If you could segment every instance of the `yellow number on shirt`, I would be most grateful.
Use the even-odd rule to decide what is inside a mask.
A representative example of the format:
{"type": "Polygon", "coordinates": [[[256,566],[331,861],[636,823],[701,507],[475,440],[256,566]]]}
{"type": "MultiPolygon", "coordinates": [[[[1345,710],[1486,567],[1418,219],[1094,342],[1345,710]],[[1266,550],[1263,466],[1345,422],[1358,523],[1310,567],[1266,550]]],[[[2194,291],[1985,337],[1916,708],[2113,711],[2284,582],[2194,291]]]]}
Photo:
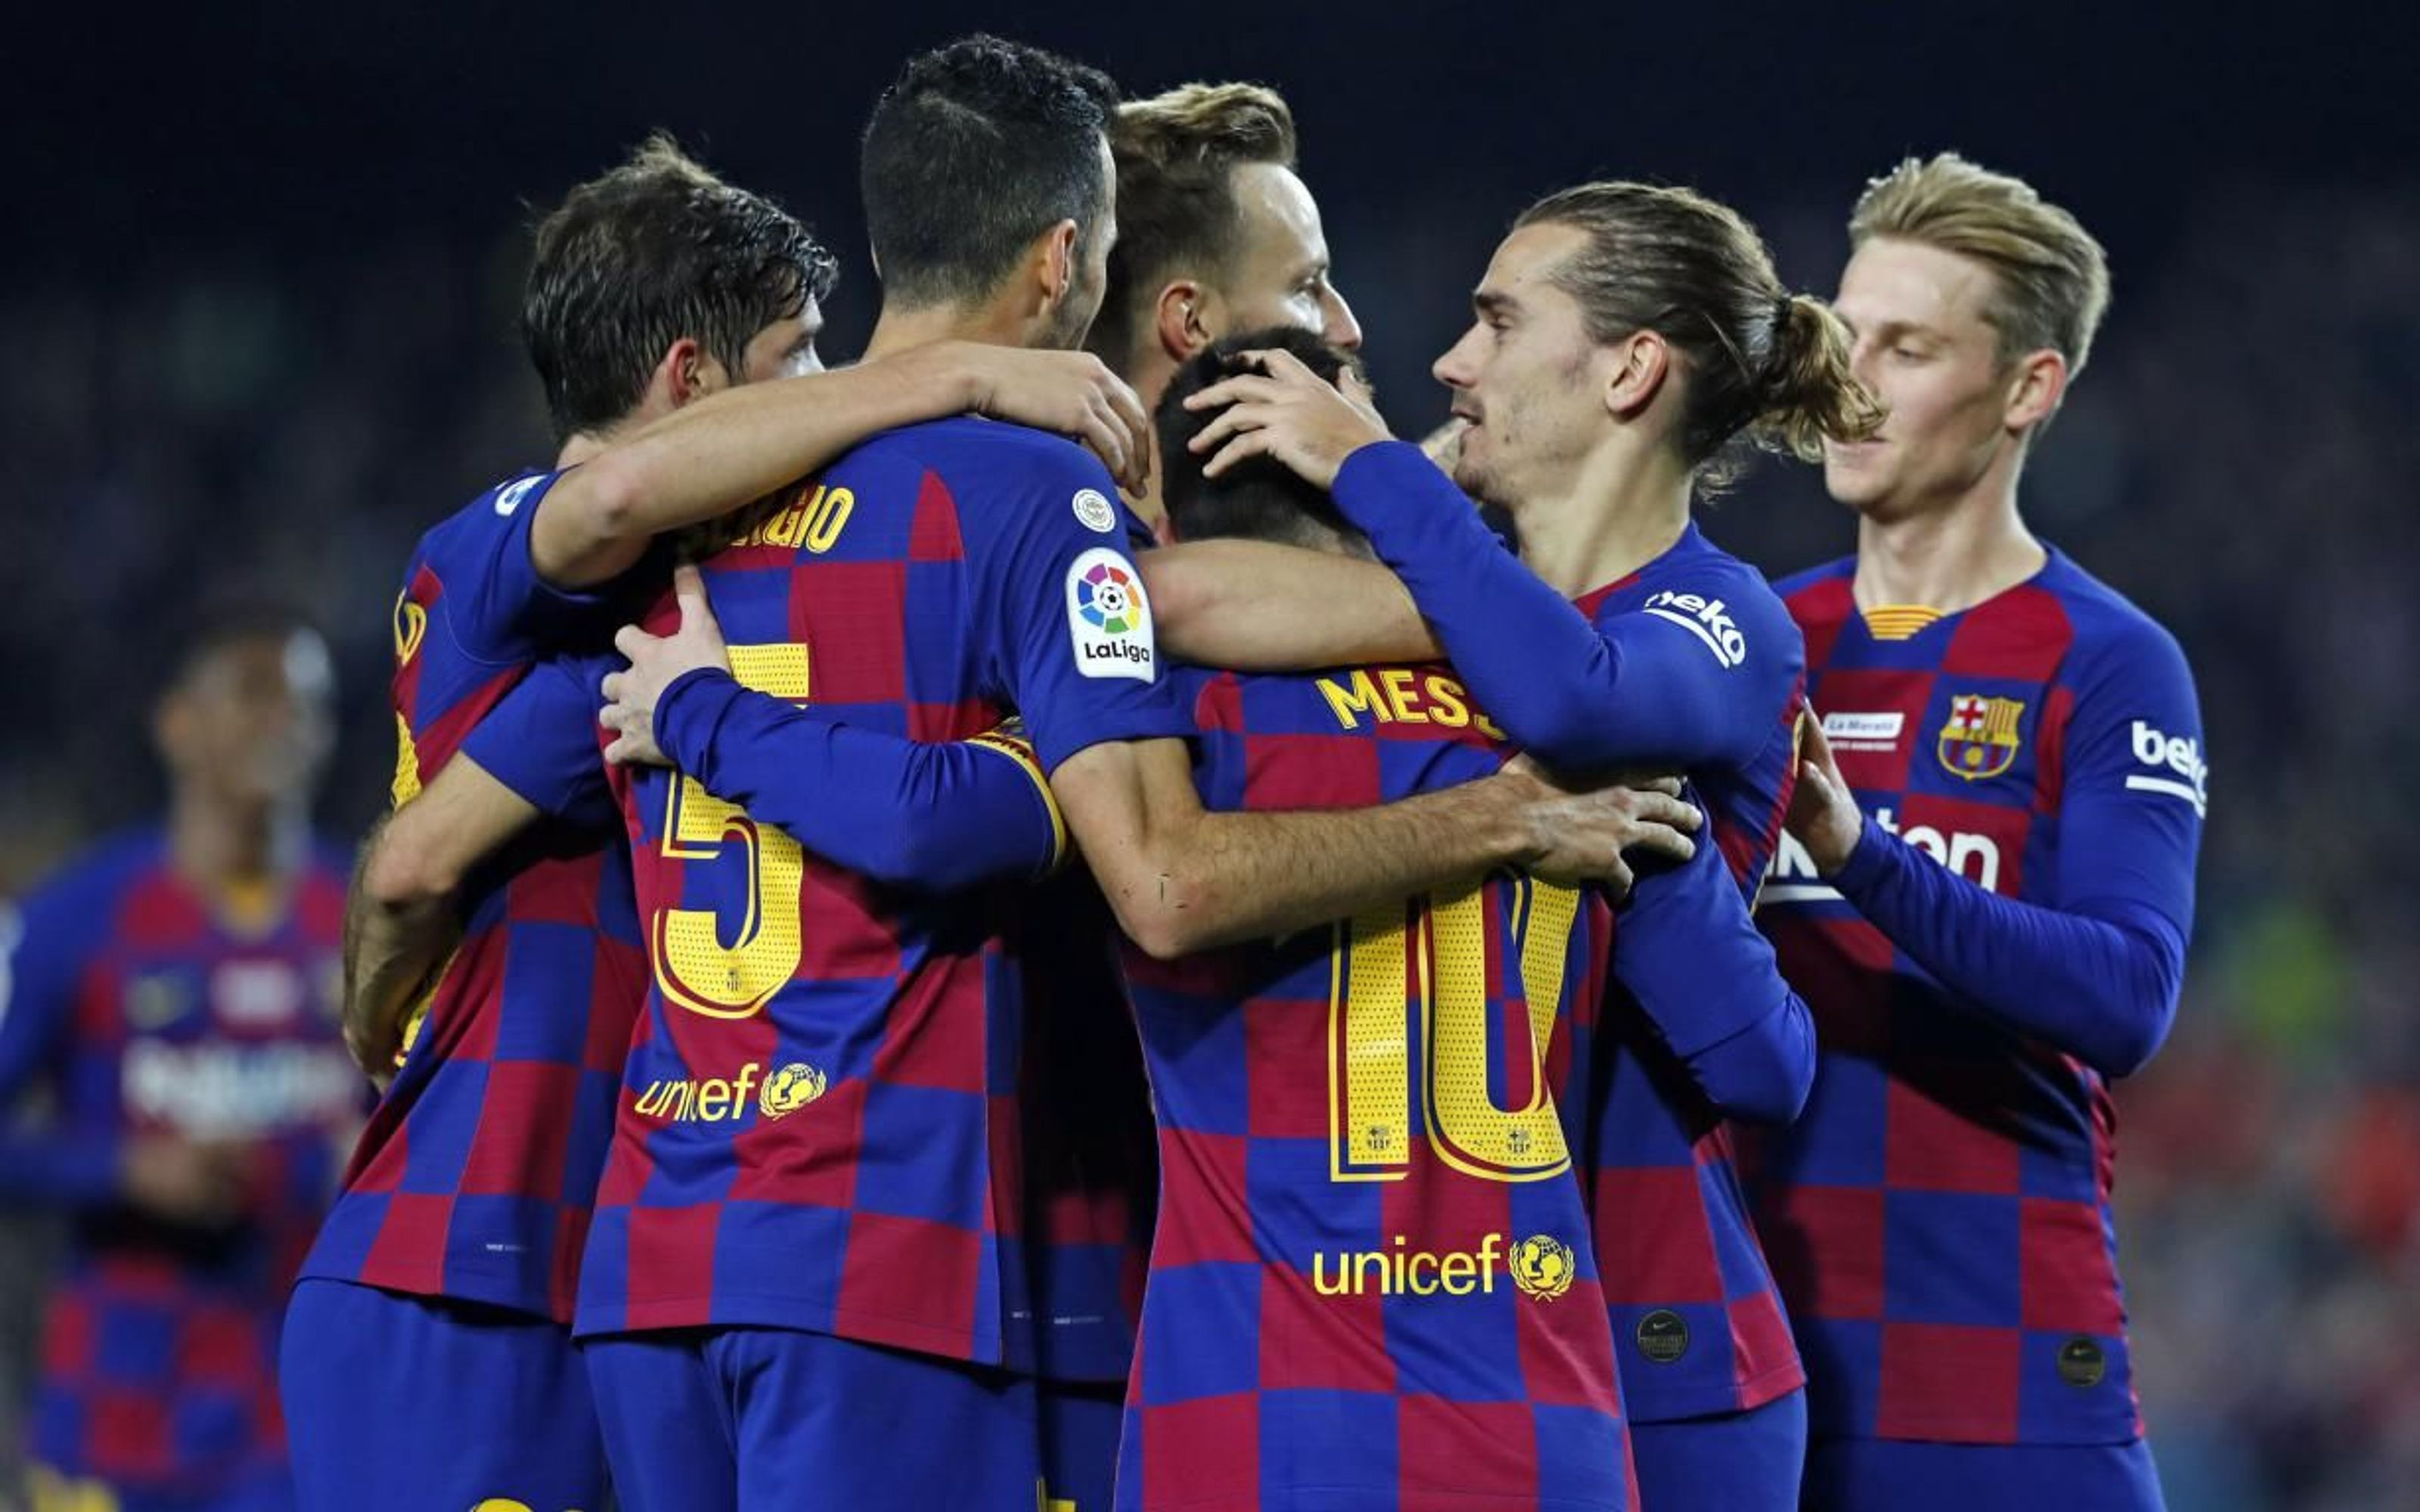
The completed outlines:
{"type": "Polygon", "coordinates": [[[1578,893],[1523,877],[1516,882],[1514,929],[1530,1031],[1506,1049],[1507,1059],[1527,1056],[1529,1098],[1516,1109],[1498,1107],[1489,1088],[1488,1051],[1494,1018],[1487,996],[1485,883],[1418,906],[1389,905],[1335,925],[1328,1049],[1333,1180],[1400,1180],[1408,1170],[1415,1135],[1413,1097],[1420,1097],[1428,1140],[1437,1156],[1455,1169],[1488,1180],[1521,1183],[1559,1175],[1571,1162],[1555,1104],[1545,1089],[1542,1064],[1555,1026],[1578,893]]]}
{"type": "MultiPolygon", "coordinates": [[[[665,908],[654,912],[649,944],[658,982],[667,999],[700,1014],[730,1019],[752,1017],[798,967],[802,954],[799,911],[804,867],[803,851],[797,841],[776,828],[758,825],[737,807],[707,793],[694,779],[683,776],[672,785],[660,844],[662,856],[682,860],[713,860],[736,843],[743,849],[747,887],[744,903],[732,925],[732,944],[723,944],[723,920],[715,909],[665,908]]],[[[810,683],[808,649],[799,643],[729,646],[733,674],[744,686],[791,702],[805,702],[810,683]]]]}

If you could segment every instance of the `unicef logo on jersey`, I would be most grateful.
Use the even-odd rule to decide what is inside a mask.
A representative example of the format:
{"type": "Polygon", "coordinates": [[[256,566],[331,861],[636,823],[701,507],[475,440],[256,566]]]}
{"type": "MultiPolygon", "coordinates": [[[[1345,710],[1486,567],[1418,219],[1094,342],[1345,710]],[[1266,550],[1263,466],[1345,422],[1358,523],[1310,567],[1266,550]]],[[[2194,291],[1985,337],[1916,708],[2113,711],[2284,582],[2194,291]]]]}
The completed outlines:
{"type": "Polygon", "coordinates": [[[769,1073],[759,1092],[759,1108],[761,1115],[768,1119],[777,1119],[821,1098],[827,1089],[827,1077],[820,1069],[803,1062],[791,1062],[769,1073]]]}
{"type": "Polygon", "coordinates": [[[1078,671],[1089,678],[1124,677],[1149,682],[1156,671],[1155,638],[1148,602],[1135,567],[1119,551],[1097,547],[1079,555],[1070,566],[1065,585],[1068,627],[1078,671]]]}
{"type": "Polygon", "coordinates": [[[1550,1301],[1560,1297],[1569,1289],[1575,1273],[1575,1257],[1572,1247],[1549,1235],[1536,1234],[1520,1241],[1512,1247],[1506,1265],[1517,1288],[1528,1296],[1540,1301],[1550,1301]]]}

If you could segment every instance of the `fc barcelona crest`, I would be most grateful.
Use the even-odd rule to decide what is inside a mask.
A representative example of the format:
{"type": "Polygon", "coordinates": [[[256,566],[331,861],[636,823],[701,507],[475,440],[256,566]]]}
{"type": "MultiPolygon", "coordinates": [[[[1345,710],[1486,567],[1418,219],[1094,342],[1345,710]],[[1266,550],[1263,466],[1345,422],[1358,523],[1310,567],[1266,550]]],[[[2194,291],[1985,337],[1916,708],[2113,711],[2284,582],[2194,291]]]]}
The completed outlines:
{"type": "Polygon", "coordinates": [[[1942,766],[1955,776],[1970,781],[1991,779],[2007,771],[2014,762],[2020,741],[2018,725],[2025,706],[2021,701],[1977,695],[1957,695],[1951,701],[1949,717],[1938,735],[1937,751],[1942,766]]]}

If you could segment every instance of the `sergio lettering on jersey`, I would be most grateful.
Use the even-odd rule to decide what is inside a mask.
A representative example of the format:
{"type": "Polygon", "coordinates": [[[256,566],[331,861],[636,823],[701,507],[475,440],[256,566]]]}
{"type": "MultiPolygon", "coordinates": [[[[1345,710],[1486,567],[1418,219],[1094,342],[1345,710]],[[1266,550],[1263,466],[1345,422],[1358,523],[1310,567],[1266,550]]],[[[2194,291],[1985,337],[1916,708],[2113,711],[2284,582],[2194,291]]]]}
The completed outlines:
{"type": "Polygon", "coordinates": [[[2155,793],[2181,798],[2191,805],[2197,816],[2206,817],[2208,767],[2196,738],[2171,737],[2144,719],[2133,719],[2131,728],[2132,752],[2136,763],[2166,775],[2133,774],[2126,778],[2127,790],[2155,793]]]}
{"type": "Polygon", "coordinates": [[[1707,600],[1699,595],[1664,591],[1647,599],[1642,611],[1683,627],[1704,643],[1724,669],[1735,669],[1744,663],[1747,652],[1745,638],[1721,599],[1707,600]]]}
{"type": "Polygon", "coordinates": [[[1150,610],[1138,573],[1123,553],[1105,548],[1094,548],[1082,552],[1069,567],[1065,584],[1066,612],[1073,650],[1081,674],[1091,678],[1123,677],[1150,682],[1156,674],[1156,645],[1150,610]]]}

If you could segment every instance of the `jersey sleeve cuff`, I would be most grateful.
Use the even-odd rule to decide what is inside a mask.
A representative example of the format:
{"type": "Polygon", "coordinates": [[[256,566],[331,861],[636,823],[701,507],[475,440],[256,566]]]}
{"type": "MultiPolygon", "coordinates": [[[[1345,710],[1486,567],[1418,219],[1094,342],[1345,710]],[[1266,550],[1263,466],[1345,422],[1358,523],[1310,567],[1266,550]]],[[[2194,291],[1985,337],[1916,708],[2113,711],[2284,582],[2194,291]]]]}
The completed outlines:
{"type": "Polygon", "coordinates": [[[709,755],[712,735],[742,688],[733,674],[723,668],[703,667],[685,671],[673,680],[659,696],[651,721],[656,744],[677,769],[697,776],[709,755]]]}

